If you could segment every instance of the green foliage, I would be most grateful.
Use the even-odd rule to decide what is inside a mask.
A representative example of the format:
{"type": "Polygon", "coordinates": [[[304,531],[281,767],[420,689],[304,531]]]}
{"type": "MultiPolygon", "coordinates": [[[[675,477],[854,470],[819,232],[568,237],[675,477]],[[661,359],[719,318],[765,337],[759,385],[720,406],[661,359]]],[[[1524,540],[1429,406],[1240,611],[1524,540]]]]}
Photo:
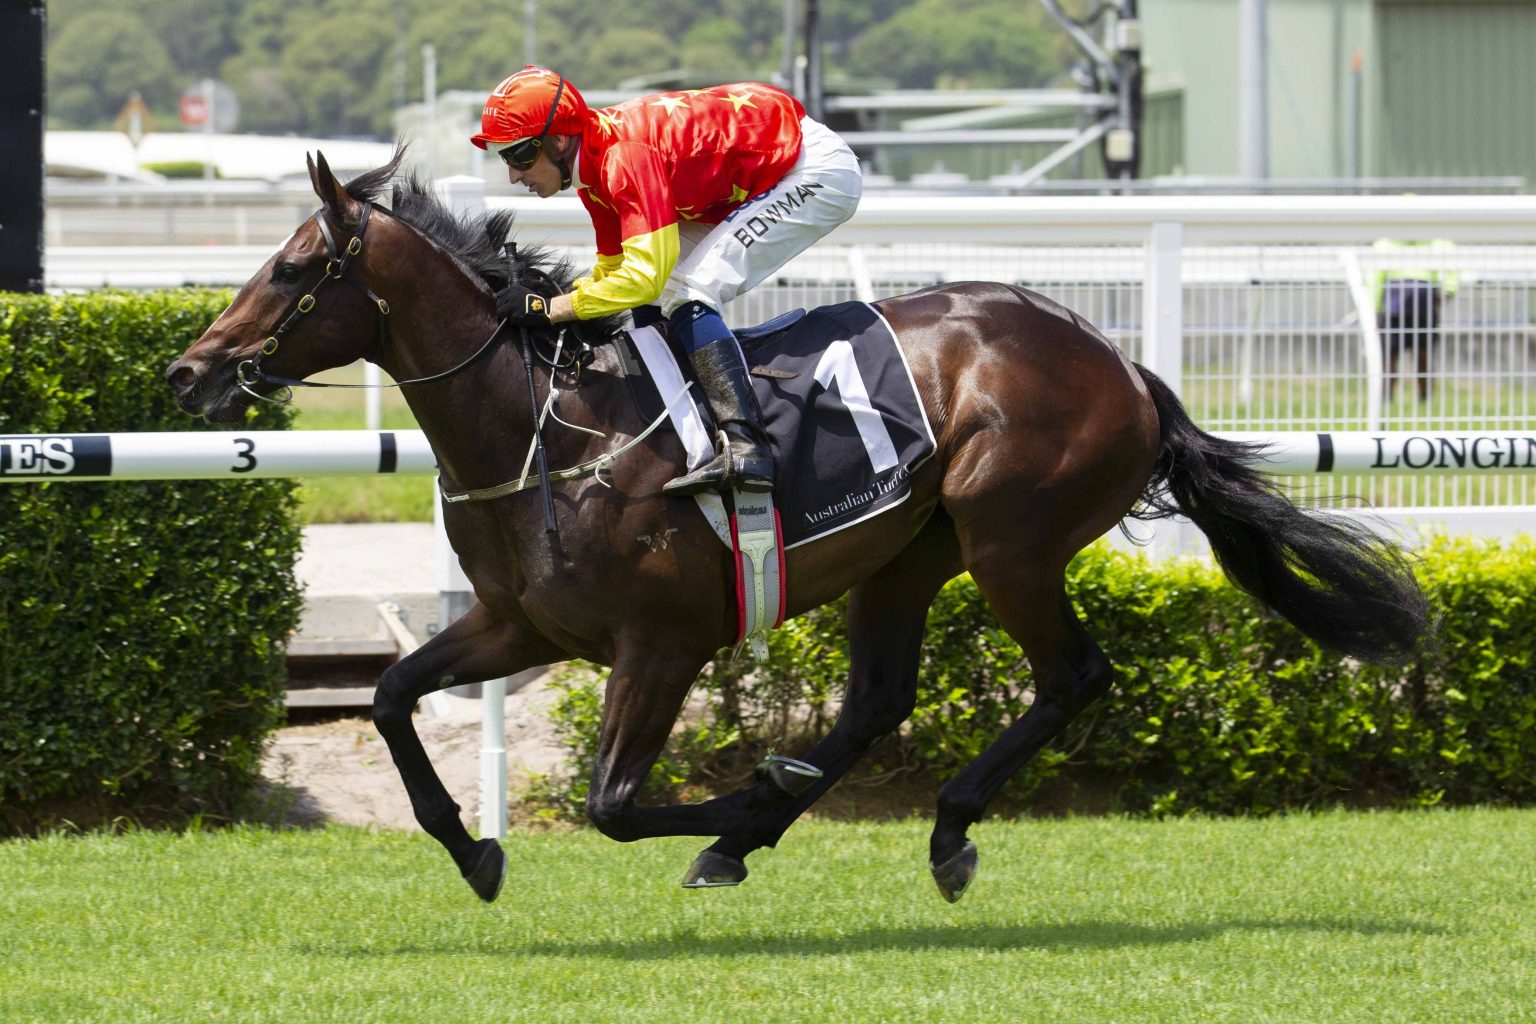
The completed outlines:
{"type": "Polygon", "coordinates": [[[63,125],[89,125],[110,123],[136,90],[147,104],[158,109],[170,106],[177,96],[178,72],[164,43],[136,13],[124,10],[98,10],[68,22],[50,41],[48,56],[48,113],[51,120],[63,125]]]}
{"type": "MultiPolygon", "coordinates": [[[[389,135],[396,99],[422,97],[422,44],[431,43],[436,49],[439,88],[486,92],[524,62],[524,5],[496,0],[319,0],[304,4],[272,0],[123,0],[106,11],[94,0],[50,0],[49,117],[54,128],[109,125],[131,89],[138,89],[167,128],[174,124],[177,91],[207,75],[227,80],[241,101],[241,130],[389,135]]],[[[1031,86],[1063,73],[1075,57],[1062,30],[1051,26],[1038,7],[987,0],[829,0],[821,6],[824,55],[833,78],[840,69],[917,86],[1031,86]]],[[[706,75],[767,79],[779,68],[783,44],[783,5],[727,0],[702,9],[694,0],[639,0],[625,4],[589,2],[538,5],[535,28],[536,58],[589,90],[614,88],[640,76],[681,67],[706,75]]],[[[794,45],[801,48],[803,23],[796,23],[794,45]]]]}
{"type": "Polygon", "coordinates": [[[337,135],[388,133],[391,109],[385,60],[393,51],[393,30],[389,23],[358,10],[344,9],[327,18],[313,20],[306,32],[286,39],[278,68],[278,80],[288,95],[296,100],[303,123],[318,132],[337,135]]]}
{"type": "Polygon", "coordinates": [[[983,0],[920,0],[861,34],[850,47],[849,69],[857,74],[891,77],[907,88],[987,88],[1043,86],[1064,69],[1069,56],[1055,45],[1064,33],[1051,25],[1049,17],[1040,6],[983,0]]]}
{"type": "MultiPolygon", "coordinates": [[[[1536,541],[1502,543],[1440,538],[1421,551],[1420,576],[1441,619],[1439,642],[1405,667],[1366,666],[1322,651],[1228,584],[1217,568],[1194,560],[1155,561],[1096,545],[1077,557],[1068,572],[1068,593],[1116,667],[1116,686],[1021,772],[1008,792],[1024,798],[1049,781],[1070,793],[1095,795],[1090,804],[1145,814],[1213,813],[1251,815],[1335,805],[1527,804],[1536,801],[1536,541]]],[[[652,781],[652,797],[676,797],[680,776],[695,783],[742,779],[742,769],[771,747],[796,752],[825,731],[847,673],[842,609],[834,604],[793,621],[771,638],[769,662],[717,660],[697,683],[706,711],[674,735],[674,749],[652,781]]],[[[945,779],[973,760],[1029,707],[1031,674],[1022,650],[999,626],[968,576],[946,585],[930,608],[915,712],[874,771],[916,766],[945,779]]],[[[591,771],[600,709],[595,682],[577,704],[557,707],[580,778],[591,771]]]]}
{"type": "MultiPolygon", "coordinates": [[[[0,696],[7,727],[0,731],[0,831],[32,828],[63,816],[78,821],[118,815],[146,818],[232,811],[256,780],[261,744],[282,715],[283,643],[297,623],[302,598],[292,572],[301,539],[290,481],[5,484],[0,487],[0,696]]],[[[229,302],[228,293],[173,292],[52,297],[0,295],[0,434],[208,429],[176,408],[162,379],[163,370],[229,302]]],[[[249,422],[256,429],[282,429],[288,413],[265,406],[249,422]]]]}
{"type": "MultiPolygon", "coordinates": [[[[199,179],[205,176],[207,165],[201,161],[193,160],[153,162],[141,164],[142,169],[157,173],[167,178],[178,179],[199,179]]],[[[215,166],[214,171],[215,177],[220,177],[218,170],[215,166]]]]}

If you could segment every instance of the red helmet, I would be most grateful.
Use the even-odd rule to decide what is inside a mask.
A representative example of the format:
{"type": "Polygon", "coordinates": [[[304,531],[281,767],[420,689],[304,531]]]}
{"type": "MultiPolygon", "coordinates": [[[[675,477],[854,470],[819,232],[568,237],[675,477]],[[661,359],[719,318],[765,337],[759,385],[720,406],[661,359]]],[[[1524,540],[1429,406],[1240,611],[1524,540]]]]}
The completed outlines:
{"type": "Polygon", "coordinates": [[[481,133],[472,136],[471,140],[478,148],[487,149],[487,143],[504,143],[551,134],[560,135],[579,135],[583,132],[588,109],[579,92],[561,76],[550,70],[529,65],[500,83],[487,99],[482,111],[481,133]]]}

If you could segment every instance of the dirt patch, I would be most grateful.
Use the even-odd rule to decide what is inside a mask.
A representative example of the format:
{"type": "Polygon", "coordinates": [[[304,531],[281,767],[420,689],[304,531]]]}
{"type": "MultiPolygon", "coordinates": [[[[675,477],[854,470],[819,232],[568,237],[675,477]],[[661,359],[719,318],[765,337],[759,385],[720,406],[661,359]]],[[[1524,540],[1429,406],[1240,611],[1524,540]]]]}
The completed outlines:
{"type": "MultiPolygon", "coordinates": [[[[267,782],[267,817],[287,824],[307,827],[330,823],[386,828],[417,829],[410,803],[386,745],[369,719],[361,717],[280,728],[263,759],[263,775],[267,782]]],[[[418,713],[414,723],[425,749],[446,789],[460,807],[466,826],[478,822],[481,733],[479,718],[464,716],[446,719],[418,713]]],[[[562,764],[567,752],[555,741],[544,711],[554,697],[541,678],[508,696],[506,708],[509,791],[515,793],[532,773],[546,773],[562,764]]]]}
{"type": "MultiPolygon", "coordinates": [[[[418,829],[407,797],[386,745],[369,719],[361,717],[281,728],[265,754],[262,771],[268,784],[263,819],[303,827],[332,823],[382,828],[418,829]]],[[[839,820],[880,820],[913,817],[932,818],[940,781],[922,770],[881,771],[876,765],[899,763],[895,750],[879,749],[808,811],[806,817],[839,820]]],[[[414,721],[420,738],[448,792],[460,806],[464,823],[473,830],[478,827],[481,730],[476,703],[474,714],[445,719],[418,713],[414,721]]],[[[532,773],[551,773],[564,765],[569,752],[557,742],[545,714],[555,697],[545,677],[528,684],[507,698],[508,791],[514,801],[532,773]]],[[[1053,780],[1027,796],[1005,789],[989,808],[993,816],[1052,816],[1070,813],[1102,813],[1116,808],[1115,784],[1086,785],[1081,781],[1053,780]]],[[[752,765],[745,763],[702,786],[687,786],[681,797],[691,803],[749,784],[752,765]]]]}

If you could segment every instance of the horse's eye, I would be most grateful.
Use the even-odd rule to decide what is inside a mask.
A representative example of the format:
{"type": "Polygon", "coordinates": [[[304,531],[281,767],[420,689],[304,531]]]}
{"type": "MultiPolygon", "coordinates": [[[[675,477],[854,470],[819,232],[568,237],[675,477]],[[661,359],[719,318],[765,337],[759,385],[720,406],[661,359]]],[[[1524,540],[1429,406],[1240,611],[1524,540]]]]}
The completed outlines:
{"type": "Polygon", "coordinates": [[[279,264],[274,270],[273,275],[275,279],[282,282],[289,283],[296,281],[300,276],[300,270],[295,264],[285,262],[279,264]]]}

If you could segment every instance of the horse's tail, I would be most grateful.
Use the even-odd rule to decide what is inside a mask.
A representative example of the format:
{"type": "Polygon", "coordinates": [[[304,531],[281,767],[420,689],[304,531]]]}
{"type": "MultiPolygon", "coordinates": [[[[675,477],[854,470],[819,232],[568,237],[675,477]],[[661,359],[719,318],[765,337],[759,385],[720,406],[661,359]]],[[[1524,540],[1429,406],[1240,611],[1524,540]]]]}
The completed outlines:
{"type": "Polygon", "coordinates": [[[1324,511],[1299,509],[1264,475],[1244,464],[1261,456],[1263,445],[1219,439],[1198,429],[1168,386],[1152,372],[1137,366],[1156,406],[1160,424],[1160,453],[1136,516],[1151,519],[1179,513],[1193,521],[1209,539],[1218,563],[1231,580],[1322,646],[1369,661],[1402,661],[1417,650],[1429,631],[1430,616],[1427,601],[1401,548],[1360,524],[1324,511]]]}

